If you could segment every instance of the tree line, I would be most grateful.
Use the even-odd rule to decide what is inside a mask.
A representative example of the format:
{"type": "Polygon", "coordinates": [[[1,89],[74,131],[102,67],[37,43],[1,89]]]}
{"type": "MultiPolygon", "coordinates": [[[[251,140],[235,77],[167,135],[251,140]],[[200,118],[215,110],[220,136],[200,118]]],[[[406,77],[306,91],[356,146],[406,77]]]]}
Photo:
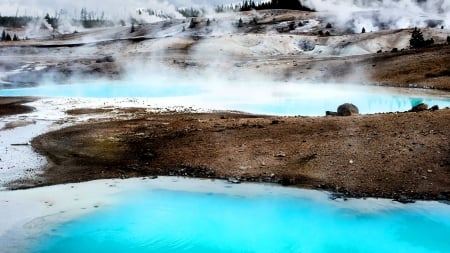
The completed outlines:
{"type": "Polygon", "coordinates": [[[277,9],[285,9],[305,11],[315,11],[308,7],[303,5],[300,0],[272,0],[269,2],[256,2],[252,0],[243,0],[243,2],[239,4],[231,5],[220,5],[215,8],[216,12],[222,12],[235,11],[233,12],[242,11],[256,10],[277,9]]]}
{"type": "Polygon", "coordinates": [[[1,35],[0,41],[18,41],[20,40],[18,36],[15,34],[12,36],[4,30],[3,31],[1,35]]]}

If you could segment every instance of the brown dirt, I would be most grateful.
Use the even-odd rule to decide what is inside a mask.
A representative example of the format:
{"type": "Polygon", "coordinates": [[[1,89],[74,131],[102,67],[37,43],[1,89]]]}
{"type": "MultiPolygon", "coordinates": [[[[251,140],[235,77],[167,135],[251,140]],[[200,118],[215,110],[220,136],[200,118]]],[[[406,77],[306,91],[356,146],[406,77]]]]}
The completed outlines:
{"type": "MultiPolygon", "coordinates": [[[[386,52],[378,54],[359,56],[313,59],[300,60],[293,57],[285,58],[280,61],[273,61],[274,65],[292,62],[291,67],[287,67],[282,72],[285,78],[292,79],[308,79],[315,77],[320,80],[328,81],[364,83],[380,84],[389,86],[404,87],[431,88],[443,90],[450,90],[450,45],[440,45],[432,47],[414,50],[408,50],[397,52],[386,52]]],[[[271,73],[270,66],[268,66],[268,72],[276,76],[276,73],[271,73]]]]}
{"type": "Polygon", "coordinates": [[[33,107],[22,105],[26,103],[32,102],[36,100],[36,98],[26,97],[2,97],[0,100],[0,117],[18,114],[22,114],[30,112],[34,110],[34,108],[33,107]]]}
{"type": "Polygon", "coordinates": [[[344,117],[280,117],[260,116],[225,113],[199,114],[188,113],[172,114],[138,113],[137,119],[95,123],[75,126],[42,135],[31,143],[36,150],[49,158],[51,162],[45,171],[45,180],[34,185],[42,185],[84,181],[93,179],[118,177],[168,175],[213,178],[226,178],[233,177],[243,181],[270,182],[303,187],[327,189],[358,197],[370,196],[391,198],[446,199],[450,198],[450,133],[448,129],[450,122],[450,110],[432,111],[416,113],[397,113],[344,117]]]}

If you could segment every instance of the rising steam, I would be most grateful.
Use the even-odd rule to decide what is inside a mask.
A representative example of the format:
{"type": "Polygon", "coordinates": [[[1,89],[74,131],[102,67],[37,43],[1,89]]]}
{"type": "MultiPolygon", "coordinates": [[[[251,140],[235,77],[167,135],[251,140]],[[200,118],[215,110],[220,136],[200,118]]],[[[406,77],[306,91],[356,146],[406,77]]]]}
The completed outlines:
{"type": "Polygon", "coordinates": [[[384,29],[397,29],[439,25],[449,27],[450,25],[450,1],[446,0],[351,0],[302,0],[307,6],[316,10],[327,13],[327,17],[334,21],[336,25],[342,28],[352,29],[356,32],[360,32],[363,27],[368,31],[376,31],[384,29]]]}

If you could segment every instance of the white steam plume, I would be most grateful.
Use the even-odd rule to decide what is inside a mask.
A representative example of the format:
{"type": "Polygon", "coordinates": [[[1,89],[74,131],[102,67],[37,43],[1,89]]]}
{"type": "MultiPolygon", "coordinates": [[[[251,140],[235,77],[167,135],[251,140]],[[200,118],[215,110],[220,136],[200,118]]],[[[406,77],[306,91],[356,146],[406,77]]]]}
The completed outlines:
{"type": "Polygon", "coordinates": [[[360,32],[363,26],[368,31],[375,31],[383,29],[397,29],[427,26],[431,21],[448,28],[450,25],[450,0],[382,0],[301,0],[305,5],[318,11],[328,13],[331,20],[335,22],[335,25],[341,28],[348,28],[352,29],[356,32],[360,32]]]}

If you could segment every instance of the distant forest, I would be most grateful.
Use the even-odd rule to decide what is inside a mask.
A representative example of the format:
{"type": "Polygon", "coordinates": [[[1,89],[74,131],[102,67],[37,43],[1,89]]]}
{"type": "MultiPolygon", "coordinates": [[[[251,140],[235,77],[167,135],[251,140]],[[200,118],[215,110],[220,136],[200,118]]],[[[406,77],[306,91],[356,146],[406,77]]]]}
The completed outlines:
{"type": "Polygon", "coordinates": [[[228,6],[222,5],[216,7],[216,12],[237,11],[261,10],[270,9],[285,9],[305,11],[315,11],[305,6],[298,0],[272,0],[269,2],[262,2],[250,0],[244,0],[242,3],[234,5],[226,5],[228,6]]]}
{"type": "MultiPolygon", "coordinates": [[[[272,0],[269,2],[262,2],[251,0],[243,0],[242,3],[233,5],[220,5],[215,8],[215,12],[234,12],[254,10],[275,9],[287,9],[307,11],[313,11],[313,10],[305,6],[298,0],[272,0]]],[[[67,14],[64,10],[58,11],[53,16],[47,13],[44,17],[18,16],[0,16],[0,26],[3,27],[18,28],[27,26],[31,22],[39,22],[43,18],[53,29],[57,29],[60,19],[67,14]]],[[[73,23],[81,24],[84,28],[88,28],[112,26],[115,24],[112,20],[108,20],[103,12],[99,13],[90,11],[82,7],[79,18],[71,18],[73,23]]],[[[204,9],[186,8],[180,8],[176,10],[184,17],[195,17],[204,16],[206,12],[204,9]]],[[[149,15],[169,19],[174,18],[169,15],[150,9],[147,9],[143,11],[139,10],[140,16],[144,12],[149,15]]],[[[125,21],[120,19],[120,24],[125,25],[125,21]]],[[[132,18],[131,23],[136,22],[132,18]]]]}
{"type": "Polygon", "coordinates": [[[0,26],[7,27],[16,27],[14,28],[26,26],[29,23],[35,19],[32,17],[25,16],[21,17],[2,16],[0,16],[0,26]]]}

